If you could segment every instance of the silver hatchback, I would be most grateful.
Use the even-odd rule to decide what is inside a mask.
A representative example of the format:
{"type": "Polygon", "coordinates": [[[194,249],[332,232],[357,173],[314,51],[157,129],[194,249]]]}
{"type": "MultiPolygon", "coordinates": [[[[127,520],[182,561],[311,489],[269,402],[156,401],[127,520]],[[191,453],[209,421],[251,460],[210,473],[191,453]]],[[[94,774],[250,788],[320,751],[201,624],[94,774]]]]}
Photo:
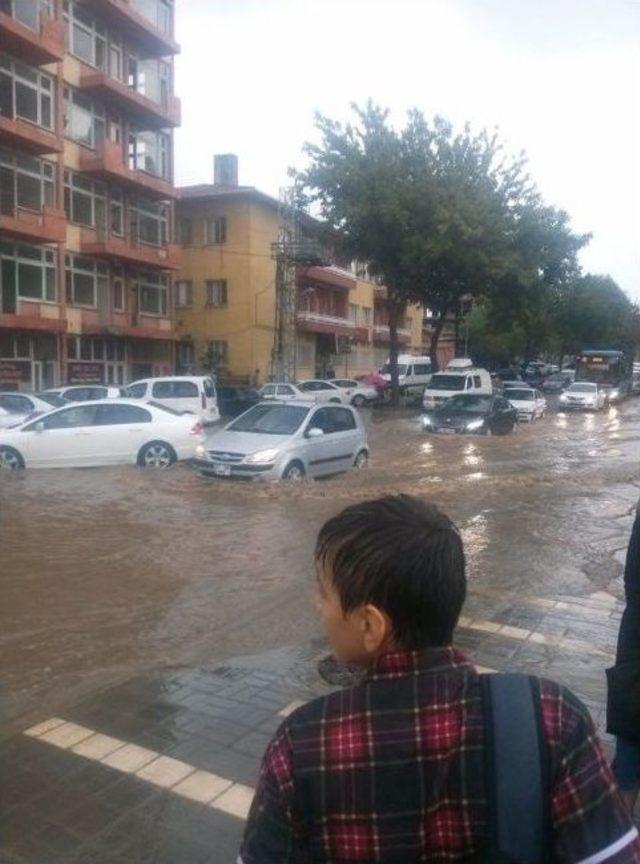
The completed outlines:
{"type": "Polygon", "coordinates": [[[318,405],[300,401],[291,401],[285,403],[271,402],[255,405],[220,431],[213,433],[204,445],[198,446],[195,466],[199,471],[213,476],[251,479],[290,480],[333,474],[355,468],[363,468],[367,465],[369,452],[365,431],[358,412],[349,406],[337,405],[318,405]]]}

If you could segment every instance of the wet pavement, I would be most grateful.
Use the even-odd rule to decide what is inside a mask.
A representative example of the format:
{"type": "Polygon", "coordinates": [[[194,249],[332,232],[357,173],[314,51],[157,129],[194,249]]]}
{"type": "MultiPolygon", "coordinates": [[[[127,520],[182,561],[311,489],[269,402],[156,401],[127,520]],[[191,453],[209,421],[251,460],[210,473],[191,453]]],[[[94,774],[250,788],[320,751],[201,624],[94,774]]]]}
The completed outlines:
{"type": "Polygon", "coordinates": [[[201,478],[182,466],[162,474],[130,468],[28,473],[2,478],[0,489],[1,604],[0,609],[0,771],[3,801],[2,862],[232,861],[261,755],[269,736],[291,706],[327,689],[315,667],[324,647],[310,605],[313,542],[321,521],[351,501],[388,492],[411,492],[435,500],[463,530],[469,563],[470,597],[455,641],[482,668],[527,670],[566,682],[587,702],[599,726],[603,723],[604,669],[611,664],[622,604],[622,566],[635,504],[640,494],[640,401],[634,400],[596,416],[554,414],[505,438],[431,438],[421,431],[415,413],[367,415],[372,458],[368,471],[291,486],[244,485],[201,478]]]}

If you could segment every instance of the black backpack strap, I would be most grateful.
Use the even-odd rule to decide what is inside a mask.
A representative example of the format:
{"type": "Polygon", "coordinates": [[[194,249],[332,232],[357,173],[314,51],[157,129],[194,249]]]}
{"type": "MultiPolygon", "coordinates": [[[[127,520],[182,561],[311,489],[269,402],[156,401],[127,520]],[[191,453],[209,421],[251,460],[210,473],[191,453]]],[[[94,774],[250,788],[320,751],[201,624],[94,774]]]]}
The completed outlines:
{"type": "Polygon", "coordinates": [[[518,674],[481,675],[481,681],[485,735],[485,758],[490,821],[494,834],[493,841],[497,849],[509,859],[527,864],[538,864],[552,860],[549,791],[547,771],[547,748],[542,732],[539,692],[536,679],[518,674]]]}

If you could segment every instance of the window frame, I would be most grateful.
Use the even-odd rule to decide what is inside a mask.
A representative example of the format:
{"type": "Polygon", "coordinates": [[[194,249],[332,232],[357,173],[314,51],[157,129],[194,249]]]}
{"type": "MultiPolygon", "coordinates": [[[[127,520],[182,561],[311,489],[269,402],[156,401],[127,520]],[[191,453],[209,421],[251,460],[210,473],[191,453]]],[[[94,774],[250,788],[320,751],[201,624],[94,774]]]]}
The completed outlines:
{"type": "Polygon", "coordinates": [[[47,247],[34,246],[30,244],[13,244],[2,241],[0,245],[0,260],[6,259],[15,261],[15,283],[16,299],[28,302],[35,302],[53,304],[58,303],[58,271],[55,252],[47,247]],[[26,295],[20,292],[20,268],[38,266],[41,272],[41,293],[39,297],[26,295]],[[32,250],[32,255],[24,255],[25,250],[32,250]]]}
{"type": "Polygon", "coordinates": [[[12,119],[17,118],[51,132],[54,132],[56,124],[55,105],[55,80],[50,76],[36,68],[13,58],[3,52],[0,52],[0,81],[2,76],[9,79],[11,92],[11,103],[12,119]],[[36,118],[19,113],[18,106],[17,89],[21,86],[36,92],[36,118]],[[50,122],[49,125],[43,121],[45,100],[48,100],[48,111],[50,122]],[[25,70],[29,72],[31,79],[24,74],[21,70],[25,70]]]}
{"type": "Polygon", "coordinates": [[[168,277],[164,274],[158,274],[147,271],[138,271],[135,277],[134,283],[137,289],[138,297],[137,305],[139,314],[151,317],[164,318],[168,317],[169,313],[169,288],[168,277]],[[145,290],[148,298],[153,290],[158,299],[157,307],[159,311],[143,308],[143,299],[145,290]]]}
{"type": "Polygon", "coordinates": [[[193,280],[182,280],[177,280],[174,284],[174,291],[175,305],[176,309],[184,309],[193,307],[193,280]],[[184,297],[183,294],[183,290],[184,288],[184,297]]]}
{"type": "Polygon", "coordinates": [[[107,125],[106,111],[104,107],[81,91],[65,83],[63,90],[64,122],[64,135],[69,140],[88,149],[95,150],[97,144],[106,139],[107,125]],[[90,141],[71,136],[71,116],[74,108],[90,115],[90,141]],[[87,103],[81,105],[78,100],[87,103]]]}
{"type": "Polygon", "coordinates": [[[99,297],[101,280],[105,280],[106,284],[103,283],[103,288],[110,288],[110,275],[108,266],[102,262],[84,256],[66,252],[65,259],[65,295],[67,304],[80,308],[97,309],[99,297]],[[75,298],[77,289],[74,279],[75,275],[84,277],[91,276],[93,284],[93,303],[78,302],[75,298]],[[87,262],[86,266],[78,265],[78,261],[87,262]]]}
{"type": "Polygon", "coordinates": [[[205,219],[205,245],[224,245],[227,241],[227,218],[224,214],[223,216],[209,217],[205,219]]]}
{"type": "Polygon", "coordinates": [[[228,306],[228,284],[226,279],[213,279],[205,281],[205,306],[213,308],[221,308],[228,306]],[[216,289],[219,295],[217,299],[214,296],[216,289]]]}

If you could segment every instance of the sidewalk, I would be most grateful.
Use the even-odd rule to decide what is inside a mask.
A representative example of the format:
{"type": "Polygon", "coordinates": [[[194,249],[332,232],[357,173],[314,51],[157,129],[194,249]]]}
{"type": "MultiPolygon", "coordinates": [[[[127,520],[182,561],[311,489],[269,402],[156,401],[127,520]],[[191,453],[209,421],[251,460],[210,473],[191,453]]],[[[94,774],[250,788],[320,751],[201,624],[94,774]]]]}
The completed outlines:
{"type": "MultiPolygon", "coordinates": [[[[1,861],[13,864],[172,864],[235,861],[262,754],[277,725],[299,704],[331,689],[317,676],[317,661],[326,649],[318,641],[301,649],[284,649],[253,658],[241,658],[215,668],[162,671],[115,686],[66,710],[60,717],[49,717],[0,743],[2,833],[0,839],[1,861]]],[[[604,723],[605,669],[612,661],[622,605],[609,594],[596,592],[588,597],[543,598],[487,591],[470,596],[455,641],[482,670],[524,671],[556,679],[570,686],[586,703],[601,731],[604,723]]]]}

